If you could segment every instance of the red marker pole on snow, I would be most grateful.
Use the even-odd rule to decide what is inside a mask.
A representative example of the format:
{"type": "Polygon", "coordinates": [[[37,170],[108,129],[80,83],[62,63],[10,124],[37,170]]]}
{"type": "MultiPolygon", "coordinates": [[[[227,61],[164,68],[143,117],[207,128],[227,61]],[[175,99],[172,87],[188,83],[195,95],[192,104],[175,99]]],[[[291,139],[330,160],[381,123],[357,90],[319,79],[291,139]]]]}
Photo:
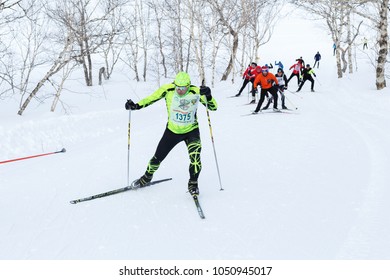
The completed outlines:
{"type": "Polygon", "coordinates": [[[0,161],[0,164],[2,164],[16,161],[29,159],[39,157],[50,155],[56,154],[58,153],[62,153],[66,152],[66,150],[64,147],[62,150],[48,153],[41,154],[35,155],[19,158],[3,161],[0,161]]]}

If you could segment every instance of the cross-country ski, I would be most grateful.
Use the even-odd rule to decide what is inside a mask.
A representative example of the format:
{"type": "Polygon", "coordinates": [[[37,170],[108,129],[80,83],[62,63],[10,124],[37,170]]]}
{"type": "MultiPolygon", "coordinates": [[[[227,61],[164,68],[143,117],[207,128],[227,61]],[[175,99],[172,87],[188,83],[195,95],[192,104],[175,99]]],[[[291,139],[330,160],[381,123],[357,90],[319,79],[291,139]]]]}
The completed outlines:
{"type": "MultiPolygon", "coordinates": [[[[76,204],[78,203],[92,200],[105,197],[124,192],[131,190],[133,190],[135,189],[131,186],[125,186],[127,187],[120,188],[105,192],[94,195],[89,196],[73,200],[70,201],[71,204],[76,204]]],[[[159,179],[161,180],[152,181],[148,183],[144,186],[142,187],[146,187],[150,186],[164,182],[172,180],[172,178],[168,178],[164,179],[159,179]]]]}

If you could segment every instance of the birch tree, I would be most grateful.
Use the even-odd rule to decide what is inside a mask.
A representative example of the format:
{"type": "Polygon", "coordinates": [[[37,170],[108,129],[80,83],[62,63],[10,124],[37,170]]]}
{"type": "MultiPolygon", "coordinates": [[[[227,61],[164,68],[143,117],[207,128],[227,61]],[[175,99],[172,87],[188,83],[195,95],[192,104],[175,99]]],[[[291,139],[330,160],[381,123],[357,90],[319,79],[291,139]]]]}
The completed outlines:
{"type": "Polygon", "coordinates": [[[54,85],[52,82],[54,88],[55,86],[56,88],[56,93],[53,100],[51,108],[51,112],[54,112],[60,99],[61,94],[65,84],[67,80],[76,66],[76,64],[71,62],[69,63],[67,63],[62,69],[62,73],[59,84],[58,85],[54,85]]]}
{"type": "Polygon", "coordinates": [[[12,25],[15,24],[21,24],[21,21],[27,16],[21,5],[22,0],[0,0],[0,99],[12,96],[18,91],[17,89],[16,72],[18,72],[17,59],[18,54],[14,50],[13,44],[15,41],[15,31],[12,25]]]}
{"type": "Polygon", "coordinates": [[[70,36],[68,39],[64,41],[65,45],[64,43],[63,49],[60,53],[57,58],[53,63],[51,67],[41,79],[34,88],[29,95],[25,100],[21,106],[18,112],[19,115],[22,115],[25,110],[33,98],[34,98],[45,83],[47,81],[64,67],[71,61],[75,58],[70,55],[72,51],[72,40],[70,36]]]}
{"type": "Polygon", "coordinates": [[[150,7],[146,5],[146,8],[144,5],[144,1],[140,0],[138,2],[138,0],[134,2],[136,3],[136,11],[139,15],[140,31],[140,43],[143,55],[142,54],[143,60],[143,70],[142,72],[143,80],[146,81],[147,74],[148,58],[149,44],[150,38],[149,40],[150,28],[150,7]]]}
{"type": "Polygon", "coordinates": [[[200,81],[206,82],[205,63],[205,41],[207,41],[207,36],[204,35],[207,34],[206,28],[207,24],[207,20],[205,16],[209,12],[206,5],[205,1],[193,0],[189,0],[188,3],[188,8],[190,12],[190,32],[192,40],[192,48],[195,55],[196,63],[198,70],[200,81]]]}
{"type": "MultiPolygon", "coordinates": [[[[350,22],[351,14],[355,8],[356,3],[352,1],[336,0],[298,0],[293,2],[310,13],[316,18],[324,21],[332,37],[333,41],[336,45],[336,56],[337,74],[338,78],[342,78],[347,68],[348,63],[353,63],[351,58],[347,61],[345,55],[350,52],[354,41],[359,33],[359,24],[357,28],[350,22]]],[[[350,71],[354,68],[350,65],[350,71]]]]}
{"type": "Polygon", "coordinates": [[[140,81],[140,76],[138,68],[140,47],[139,45],[140,35],[139,36],[140,31],[140,27],[139,13],[137,13],[135,8],[134,6],[128,11],[127,16],[121,19],[121,24],[124,28],[124,49],[123,49],[125,56],[122,60],[134,73],[136,81],[140,81]]]}
{"type": "Polygon", "coordinates": [[[2,38],[3,46],[5,46],[6,56],[2,56],[0,69],[2,80],[9,87],[5,92],[11,92],[11,95],[18,94],[20,102],[19,107],[21,107],[24,97],[28,93],[33,82],[33,73],[41,66],[48,62],[47,57],[44,52],[45,50],[44,45],[47,39],[47,19],[41,8],[45,5],[45,1],[36,4],[34,0],[27,0],[23,1],[7,1],[3,2],[5,12],[1,26],[7,30],[2,38]]]}
{"type": "Polygon", "coordinates": [[[344,14],[342,10],[338,0],[321,0],[317,1],[309,0],[303,0],[299,1],[294,1],[295,4],[321,19],[325,21],[327,27],[331,34],[332,39],[336,47],[336,56],[337,74],[339,79],[343,77],[341,62],[340,50],[342,50],[341,45],[340,47],[342,34],[344,31],[344,24],[341,24],[340,20],[344,21],[344,14]]]}
{"type": "Polygon", "coordinates": [[[253,9],[248,11],[249,17],[254,19],[248,22],[250,29],[250,33],[248,34],[248,38],[253,39],[254,44],[253,47],[253,51],[256,62],[260,62],[260,47],[268,43],[272,36],[275,23],[278,18],[278,14],[280,11],[282,3],[278,1],[262,0],[250,0],[252,8],[253,9]]]}
{"type": "Polygon", "coordinates": [[[186,60],[187,55],[185,54],[189,51],[187,47],[190,40],[190,35],[187,31],[189,30],[188,23],[188,10],[184,2],[188,0],[164,0],[163,8],[164,8],[163,12],[165,17],[165,21],[166,23],[165,28],[167,29],[166,36],[167,36],[166,45],[170,48],[170,52],[169,56],[171,59],[173,65],[172,66],[175,72],[184,71],[188,71],[188,64],[186,60]]]}
{"type": "Polygon", "coordinates": [[[162,13],[160,13],[161,8],[159,3],[155,3],[155,1],[150,1],[149,5],[154,13],[155,26],[157,27],[155,39],[154,43],[158,51],[156,52],[157,54],[156,59],[157,57],[157,65],[161,65],[163,69],[163,74],[164,78],[167,78],[168,73],[166,59],[166,55],[164,50],[165,44],[166,46],[163,36],[163,30],[162,30],[164,18],[162,13]]]}
{"type": "MultiPolygon", "coordinates": [[[[126,16],[127,13],[126,4],[127,1],[123,0],[108,0],[102,4],[102,8],[105,14],[109,15],[106,22],[107,22],[104,27],[103,34],[106,38],[98,48],[101,49],[104,60],[105,65],[104,70],[105,79],[110,79],[111,76],[114,70],[115,65],[117,64],[120,59],[124,45],[122,42],[122,39],[125,32],[125,28],[121,23],[121,18],[126,16]],[[113,5],[117,8],[112,9],[113,5]]],[[[99,83],[100,81],[100,72],[103,70],[99,70],[99,83]]]]}
{"type": "Polygon", "coordinates": [[[117,9],[123,5],[123,0],[109,0],[101,2],[102,1],[84,0],[65,0],[56,4],[55,8],[51,11],[52,18],[63,25],[63,29],[67,30],[72,33],[73,43],[78,48],[73,50],[78,52],[77,56],[78,62],[82,64],[86,86],[93,86],[93,64],[92,55],[96,53],[99,48],[108,41],[116,34],[116,30],[110,33],[106,33],[109,20],[112,15],[113,11],[117,9]]]}
{"type": "Polygon", "coordinates": [[[377,2],[379,14],[379,18],[377,27],[379,35],[378,41],[379,45],[379,49],[377,61],[376,72],[376,86],[378,90],[380,90],[386,87],[385,70],[385,64],[387,60],[388,50],[388,42],[389,38],[388,33],[388,18],[389,0],[382,0],[377,2]]]}
{"type": "Polygon", "coordinates": [[[250,19],[246,16],[251,7],[250,2],[243,0],[238,1],[228,0],[207,0],[211,5],[218,16],[218,21],[219,25],[223,28],[222,32],[231,36],[231,44],[228,39],[229,45],[229,59],[228,64],[222,76],[221,80],[226,81],[233,68],[233,65],[236,60],[239,43],[239,35],[241,31],[247,24],[250,19]]]}
{"type": "Polygon", "coordinates": [[[389,0],[374,0],[372,1],[362,1],[366,4],[358,8],[355,12],[359,15],[371,21],[373,25],[372,25],[377,34],[377,46],[378,46],[375,69],[376,67],[376,87],[378,91],[386,87],[386,77],[385,72],[388,53],[389,43],[388,24],[388,20],[389,0]],[[367,13],[372,7],[375,13],[367,13]]]}

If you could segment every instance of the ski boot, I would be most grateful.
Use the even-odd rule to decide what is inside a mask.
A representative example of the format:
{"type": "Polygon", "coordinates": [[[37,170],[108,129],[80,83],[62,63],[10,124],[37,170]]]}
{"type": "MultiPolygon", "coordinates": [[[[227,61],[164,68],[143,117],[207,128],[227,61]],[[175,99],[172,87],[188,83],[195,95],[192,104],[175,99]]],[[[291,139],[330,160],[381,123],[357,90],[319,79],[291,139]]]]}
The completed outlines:
{"type": "Polygon", "coordinates": [[[134,180],[131,184],[131,189],[136,189],[144,187],[150,183],[152,179],[153,176],[151,175],[144,174],[144,175],[139,178],[140,179],[134,180]]]}
{"type": "Polygon", "coordinates": [[[189,180],[188,185],[188,189],[189,193],[193,196],[198,196],[199,194],[198,183],[197,181],[193,181],[189,180]]]}

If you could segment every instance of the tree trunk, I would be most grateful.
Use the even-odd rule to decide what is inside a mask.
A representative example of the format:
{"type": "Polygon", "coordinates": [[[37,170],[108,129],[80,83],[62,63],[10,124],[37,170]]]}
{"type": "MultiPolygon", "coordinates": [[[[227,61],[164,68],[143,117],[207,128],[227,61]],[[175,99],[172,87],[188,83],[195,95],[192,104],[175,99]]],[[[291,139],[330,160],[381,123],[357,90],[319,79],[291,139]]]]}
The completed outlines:
{"type": "Polygon", "coordinates": [[[106,80],[108,79],[106,74],[105,67],[101,67],[99,71],[99,85],[102,85],[102,79],[104,76],[105,81],[106,80]]]}
{"type": "Polygon", "coordinates": [[[346,58],[346,56],[348,49],[346,50],[339,48],[341,52],[342,70],[341,68],[343,74],[344,72],[345,74],[348,64],[346,58]]]}
{"type": "Polygon", "coordinates": [[[353,72],[352,54],[352,42],[351,25],[351,17],[349,12],[348,14],[347,22],[348,30],[347,36],[348,46],[347,52],[348,54],[348,63],[349,73],[352,74],[353,72]]]}
{"type": "Polygon", "coordinates": [[[24,111],[30,102],[36,95],[37,93],[44,84],[49,78],[55,74],[65,66],[69,61],[61,62],[61,63],[57,61],[46,74],[38,83],[34,89],[32,91],[28,97],[22,105],[19,111],[18,110],[18,115],[22,115],[24,111]]]}
{"type": "Polygon", "coordinates": [[[66,44],[67,43],[64,47],[64,48],[55,61],[53,65],[43,78],[40,80],[36,86],[32,91],[28,97],[21,106],[18,112],[18,115],[22,115],[24,111],[29,104],[30,102],[36,95],[40,89],[48,79],[59,71],[65,66],[69,63],[72,58],[69,57],[64,59],[65,56],[66,58],[66,54],[71,48],[71,42],[67,40],[66,44]]]}
{"type": "MultiPolygon", "coordinates": [[[[87,56],[88,66],[88,81],[89,81],[87,85],[88,86],[92,86],[93,84],[92,80],[93,76],[92,71],[92,62],[91,55],[89,52],[87,56]]],[[[89,47],[88,45],[88,49],[89,51],[89,47]]]]}
{"type": "MultiPolygon", "coordinates": [[[[167,78],[167,69],[165,56],[164,51],[162,35],[161,25],[162,25],[161,21],[163,21],[158,17],[156,17],[158,29],[157,30],[158,34],[157,39],[158,37],[158,42],[159,50],[161,57],[161,64],[163,68],[164,72],[164,78],[167,78]]],[[[156,7],[154,5],[154,9],[157,16],[158,13],[156,7]]]]}
{"type": "Polygon", "coordinates": [[[61,93],[63,89],[64,84],[66,80],[67,79],[62,79],[62,80],[57,90],[57,92],[53,101],[51,108],[51,112],[54,112],[56,108],[58,102],[60,98],[61,93]]]}
{"type": "Polygon", "coordinates": [[[380,19],[378,28],[379,30],[379,41],[378,39],[379,47],[379,52],[377,60],[376,73],[376,87],[378,91],[386,87],[385,72],[385,68],[386,60],[388,52],[388,36],[387,11],[389,3],[389,0],[384,0],[379,2],[381,3],[380,10],[380,19]]]}
{"type": "Polygon", "coordinates": [[[338,78],[342,78],[343,77],[343,73],[341,64],[341,60],[340,49],[339,44],[341,43],[337,42],[336,43],[336,47],[337,45],[336,52],[336,58],[337,72],[338,78]]]}
{"type": "Polygon", "coordinates": [[[231,34],[233,35],[233,46],[229,61],[228,65],[221,79],[222,81],[226,81],[227,80],[230,73],[233,68],[233,64],[235,60],[238,47],[239,40],[238,33],[231,30],[231,34]]]}

